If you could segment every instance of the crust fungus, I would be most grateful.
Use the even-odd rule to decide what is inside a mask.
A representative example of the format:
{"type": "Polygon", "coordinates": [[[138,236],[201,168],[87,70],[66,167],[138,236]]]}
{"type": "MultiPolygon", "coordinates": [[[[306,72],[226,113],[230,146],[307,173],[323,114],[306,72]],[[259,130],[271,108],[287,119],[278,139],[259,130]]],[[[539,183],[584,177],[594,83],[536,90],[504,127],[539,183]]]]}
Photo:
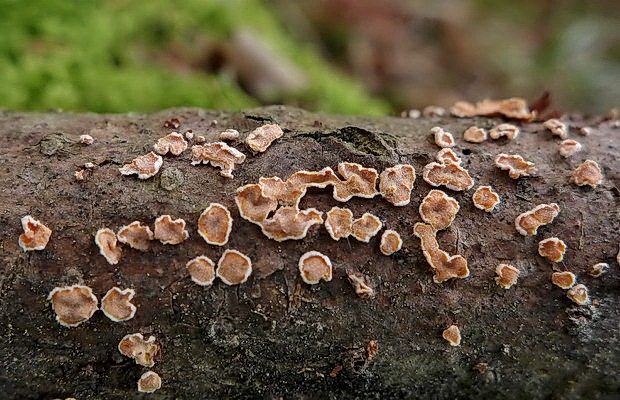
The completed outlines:
{"type": "Polygon", "coordinates": [[[246,143],[254,152],[262,152],[266,151],[269,146],[277,139],[283,136],[283,131],[279,125],[275,124],[267,124],[257,128],[247,136],[246,143]]]}
{"type": "Polygon", "coordinates": [[[435,144],[440,147],[445,148],[454,147],[456,143],[452,134],[443,130],[441,127],[433,127],[430,132],[433,133],[434,137],[435,144]]]}
{"type": "Polygon", "coordinates": [[[21,222],[24,233],[19,236],[18,241],[19,246],[25,251],[44,250],[51,236],[52,230],[50,229],[39,221],[34,219],[31,215],[27,215],[21,218],[21,222]]]}
{"type": "Polygon", "coordinates": [[[497,277],[495,277],[495,281],[501,286],[505,289],[508,289],[516,283],[519,275],[520,275],[520,271],[516,268],[510,265],[506,264],[499,264],[496,268],[497,277]]]}
{"type": "Polygon", "coordinates": [[[307,234],[310,227],[314,225],[323,223],[322,213],[314,208],[299,211],[296,207],[281,207],[276,211],[272,217],[262,221],[262,231],[265,236],[276,241],[295,240],[303,239],[307,234]]]}
{"type": "Polygon", "coordinates": [[[205,256],[198,256],[188,262],[186,266],[192,280],[199,285],[204,286],[210,286],[213,282],[215,278],[215,263],[209,258],[205,256]]]}
{"type": "Polygon", "coordinates": [[[82,134],[81,136],[80,134],[79,140],[81,144],[90,145],[94,143],[94,138],[91,136],[87,134],[82,134]]]}
{"type": "Polygon", "coordinates": [[[429,105],[431,106],[427,106],[423,109],[422,114],[425,117],[439,117],[443,116],[447,113],[446,112],[445,108],[439,106],[429,105]]]}
{"type": "Polygon", "coordinates": [[[460,208],[457,200],[449,196],[443,192],[444,191],[432,189],[422,201],[419,207],[419,212],[423,221],[431,225],[436,230],[441,230],[450,226],[460,208]]]}
{"type": "Polygon", "coordinates": [[[414,226],[414,233],[421,241],[421,245],[423,253],[427,261],[435,272],[432,280],[436,283],[440,283],[446,280],[457,277],[460,278],[465,278],[469,276],[469,271],[466,259],[460,255],[449,256],[449,254],[439,248],[439,245],[436,239],[436,231],[431,225],[423,223],[416,223],[414,226]]]}
{"type": "Polygon", "coordinates": [[[571,177],[571,181],[579,186],[588,185],[594,188],[603,181],[603,176],[600,168],[597,162],[591,160],[587,160],[584,162],[574,170],[571,177]]]}
{"type": "Polygon", "coordinates": [[[206,142],[206,138],[204,136],[200,135],[198,136],[196,136],[195,142],[199,144],[205,143],[206,142]]]}
{"type": "Polygon", "coordinates": [[[370,297],[374,296],[374,289],[370,285],[369,280],[367,276],[361,273],[357,272],[351,272],[347,274],[349,282],[353,285],[355,292],[359,297],[363,298],[370,297]]]}
{"type": "Polygon", "coordinates": [[[578,132],[580,132],[578,133],[584,136],[587,136],[591,134],[592,132],[592,128],[585,126],[583,127],[581,127],[578,132]]]}
{"type": "Polygon", "coordinates": [[[597,263],[591,267],[590,272],[589,270],[589,275],[596,278],[599,277],[604,274],[609,270],[609,264],[605,263],[597,263]]]}
{"type": "Polygon", "coordinates": [[[553,118],[548,120],[543,123],[543,127],[547,128],[553,135],[558,136],[562,139],[566,139],[568,135],[568,126],[563,122],[557,119],[553,118]]]}
{"type": "Polygon", "coordinates": [[[581,151],[582,147],[582,145],[578,142],[574,140],[570,139],[565,139],[567,140],[562,141],[559,146],[559,152],[562,156],[566,158],[576,153],[577,152],[581,151]]]}
{"type": "Polygon", "coordinates": [[[186,222],[180,218],[175,220],[174,221],[170,215],[162,215],[155,220],[154,239],[159,240],[163,244],[168,244],[175,245],[181,243],[189,237],[189,232],[185,230],[186,222]]]}
{"type": "Polygon", "coordinates": [[[137,157],[128,164],[126,164],[122,167],[118,169],[122,175],[128,175],[137,174],[139,179],[147,179],[152,177],[157,174],[163,163],[163,158],[153,152],[148,153],[148,154],[137,157]]]}
{"type": "Polygon", "coordinates": [[[121,227],[116,234],[119,242],[126,244],[135,249],[143,251],[147,251],[150,247],[150,243],[154,238],[153,233],[149,227],[145,225],[142,225],[140,221],[134,221],[128,225],[121,227]]]}
{"type": "MultiPolygon", "coordinates": [[[[324,188],[339,181],[339,180],[334,171],[330,167],[326,167],[318,171],[304,171],[304,170],[295,172],[287,181],[294,187],[311,187],[324,188]]],[[[364,171],[365,174],[368,171],[364,171]]]]}
{"type": "Polygon", "coordinates": [[[577,284],[571,288],[567,291],[566,296],[575,303],[579,305],[584,305],[589,303],[589,295],[588,290],[586,286],[582,284],[577,284]]]}
{"type": "Polygon", "coordinates": [[[398,251],[402,248],[402,244],[403,242],[399,233],[393,230],[385,230],[382,235],[380,245],[380,250],[384,255],[388,256],[393,254],[398,251]]]}
{"type": "Polygon", "coordinates": [[[77,181],[82,181],[85,179],[84,170],[82,169],[74,172],[74,176],[77,181]]]}
{"type": "Polygon", "coordinates": [[[227,249],[220,258],[217,265],[216,276],[228,285],[237,285],[246,282],[252,272],[252,263],[249,257],[236,250],[227,249]]]}
{"type": "Polygon", "coordinates": [[[221,140],[228,141],[232,141],[236,140],[240,137],[240,133],[237,130],[233,129],[226,129],[219,134],[219,139],[221,140]]]}
{"type": "Polygon", "coordinates": [[[389,202],[395,206],[404,206],[409,204],[412,190],[416,179],[414,166],[407,164],[398,164],[383,171],[380,176],[379,190],[381,195],[389,202]]]}
{"type": "Polygon", "coordinates": [[[376,184],[378,177],[378,172],[373,168],[366,168],[359,164],[347,162],[338,163],[338,172],[344,177],[345,181],[334,181],[334,187],[333,198],[344,203],[355,196],[365,198],[372,198],[378,193],[376,190],[376,184]]]}
{"type": "Polygon", "coordinates": [[[517,138],[520,132],[519,128],[513,124],[503,123],[491,129],[489,136],[494,140],[504,136],[508,138],[509,140],[513,140],[517,138]]]}
{"type": "Polygon", "coordinates": [[[117,287],[112,287],[101,300],[101,309],[106,316],[111,320],[117,322],[127,321],[133,318],[137,310],[137,308],[131,301],[135,295],[135,290],[130,288],[122,290],[117,287]]]}
{"type": "Polygon", "coordinates": [[[98,299],[93,293],[90,287],[78,284],[70,286],[54,288],[49,294],[47,299],[51,302],[52,307],[56,314],[56,319],[62,326],[69,327],[75,327],[88,320],[98,309],[98,299]]]}
{"type": "Polygon", "coordinates": [[[449,148],[444,148],[437,153],[436,158],[437,161],[442,164],[452,163],[459,164],[460,166],[461,160],[453,150],[449,148]]]}
{"type": "Polygon", "coordinates": [[[515,220],[515,227],[519,233],[525,236],[531,236],[536,235],[537,229],[541,226],[552,222],[559,213],[561,209],[557,203],[552,203],[550,204],[541,204],[530,210],[519,215],[515,220]]]}
{"type": "Polygon", "coordinates": [[[133,358],[137,364],[147,367],[153,367],[155,363],[154,358],[159,351],[160,347],[156,342],[155,336],[151,336],[147,339],[140,333],[127,334],[122,338],[118,345],[118,349],[121,354],[130,358],[133,358]]]}
{"type": "Polygon", "coordinates": [[[184,135],[187,140],[193,140],[194,138],[194,132],[190,129],[185,132],[184,135]]]}
{"type": "Polygon", "coordinates": [[[463,168],[458,164],[454,163],[448,163],[442,164],[435,162],[431,162],[424,167],[423,174],[423,179],[432,186],[437,187],[441,185],[455,191],[463,191],[468,190],[473,186],[474,182],[473,178],[469,175],[468,171],[463,168]]]}
{"type": "Polygon", "coordinates": [[[224,205],[217,203],[212,203],[203,211],[198,220],[198,232],[203,239],[209,244],[222,246],[227,243],[232,229],[233,219],[229,211],[224,205]]]}
{"type": "Polygon", "coordinates": [[[563,289],[569,289],[574,286],[576,282],[576,278],[574,274],[568,271],[561,272],[556,272],[552,273],[552,278],[551,276],[552,283],[559,287],[563,289]]]}
{"type": "Polygon", "coordinates": [[[148,371],[142,374],[137,383],[139,392],[148,393],[152,393],[161,388],[162,382],[161,377],[156,373],[152,371],[148,371]]]}
{"type": "Polygon", "coordinates": [[[181,133],[173,132],[159,139],[153,147],[156,152],[161,155],[164,155],[170,152],[172,154],[178,156],[188,148],[188,144],[181,133]]]}
{"type": "Polygon", "coordinates": [[[460,330],[457,325],[452,325],[445,329],[442,333],[442,337],[447,341],[448,341],[451,346],[459,346],[461,342],[462,337],[461,336],[460,330]]]}
{"type": "Polygon", "coordinates": [[[499,195],[495,192],[491,186],[481,186],[477,188],[472,197],[473,203],[476,208],[489,212],[493,211],[496,206],[500,203],[500,199],[499,195]]]}
{"type": "Polygon", "coordinates": [[[510,178],[517,179],[522,176],[530,176],[536,173],[537,169],[534,163],[530,162],[524,160],[522,156],[518,155],[511,155],[502,153],[498,155],[495,159],[496,166],[503,170],[508,170],[510,178]]]}
{"type": "Polygon", "coordinates": [[[475,143],[481,143],[487,140],[488,136],[487,132],[484,128],[480,128],[476,126],[470,126],[463,134],[463,139],[468,142],[475,143]]]}
{"type": "Polygon", "coordinates": [[[334,207],[326,213],[325,226],[330,236],[336,241],[349,236],[352,232],[353,214],[351,210],[344,208],[334,207]]]}
{"type": "Polygon", "coordinates": [[[364,242],[368,243],[372,237],[374,237],[381,229],[383,225],[380,219],[374,215],[370,213],[364,213],[361,217],[353,221],[352,226],[351,235],[358,240],[364,242]]]}
{"type": "Polygon", "coordinates": [[[474,104],[469,102],[458,101],[450,110],[453,116],[460,117],[491,116],[504,116],[511,119],[531,121],[536,114],[530,112],[526,100],[519,98],[510,98],[503,100],[493,100],[485,99],[474,104]]]}
{"type": "Polygon", "coordinates": [[[175,118],[170,118],[164,122],[164,128],[171,129],[177,129],[180,127],[180,123],[179,119],[175,118]]]}
{"type": "Polygon", "coordinates": [[[262,194],[262,187],[258,184],[248,184],[237,189],[235,200],[241,217],[260,226],[270,213],[276,210],[278,206],[278,201],[274,199],[267,197],[262,194]]]}
{"type": "Polygon", "coordinates": [[[115,234],[111,229],[107,228],[102,228],[97,231],[95,235],[95,243],[99,246],[100,254],[104,256],[108,263],[113,265],[117,264],[120,260],[122,253],[121,247],[117,244],[117,238],[115,234]]]}
{"type": "Polygon", "coordinates": [[[196,145],[192,146],[192,165],[205,164],[210,164],[213,166],[221,169],[220,174],[221,175],[228,178],[233,178],[232,172],[235,168],[237,164],[242,164],[245,160],[246,156],[238,150],[223,142],[217,142],[201,145],[196,145]]]}
{"type": "Polygon", "coordinates": [[[296,185],[290,182],[289,180],[285,181],[278,177],[268,177],[270,178],[260,177],[259,182],[263,196],[276,200],[280,204],[290,206],[298,206],[299,202],[306,192],[306,187],[302,185],[296,185]]]}
{"type": "Polygon", "coordinates": [[[321,279],[327,282],[332,280],[332,265],[330,259],[325,255],[317,251],[309,251],[301,256],[298,263],[300,273],[303,281],[308,284],[318,284],[321,279]]]}
{"type": "Polygon", "coordinates": [[[539,242],[538,249],[538,253],[542,256],[548,259],[553,262],[560,262],[562,261],[567,247],[565,243],[560,239],[556,237],[552,237],[543,240],[539,242]]]}

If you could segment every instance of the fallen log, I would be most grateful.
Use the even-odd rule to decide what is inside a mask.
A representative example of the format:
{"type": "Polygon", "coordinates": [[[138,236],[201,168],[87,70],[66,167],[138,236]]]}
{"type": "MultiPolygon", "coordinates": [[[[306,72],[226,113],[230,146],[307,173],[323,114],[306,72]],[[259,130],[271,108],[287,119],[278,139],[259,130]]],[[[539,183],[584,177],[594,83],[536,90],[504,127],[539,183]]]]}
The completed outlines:
{"type": "Polygon", "coordinates": [[[471,117],[373,118],[315,114],[288,107],[268,107],[233,113],[177,108],[152,114],[99,115],[93,114],[0,112],[0,203],[0,284],[0,391],[6,399],[98,398],[123,399],[139,397],[137,379],[149,369],[120,354],[116,346],[125,335],[137,332],[155,336],[161,348],[151,369],[163,378],[162,388],[148,397],[153,399],[236,398],[609,398],[620,396],[620,275],[616,257],[620,240],[620,131],[614,122],[572,116],[570,137],[582,143],[583,150],[566,159],[558,153],[559,140],[538,122],[519,124],[522,134],[512,141],[505,137],[476,144],[462,141],[462,133],[472,125],[489,129],[505,121],[498,118],[471,117]],[[326,212],[334,206],[350,208],[356,218],[369,211],[402,236],[403,249],[388,257],[380,253],[379,234],[366,243],[351,238],[334,241],[322,226],[312,226],[304,240],[271,241],[258,226],[241,218],[234,199],[237,188],[274,175],[285,179],[298,170],[318,171],[347,160],[380,171],[399,163],[414,165],[417,177],[408,206],[395,207],[380,196],[337,202],[329,189],[310,188],[300,206],[326,212]],[[456,151],[475,182],[473,189],[456,192],[442,188],[461,205],[452,225],[437,233],[437,241],[446,253],[462,255],[468,262],[469,277],[436,283],[412,227],[422,221],[417,208],[432,187],[422,179],[422,170],[439,151],[429,130],[437,125],[456,136],[456,151]],[[239,140],[230,143],[248,157],[234,169],[234,178],[223,177],[213,166],[192,165],[189,149],[177,157],[164,156],[160,172],[148,180],[119,174],[119,167],[152,150],[156,140],[175,129],[214,142],[225,128],[238,129],[242,137],[265,123],[279,123],[285,133],[264,152],[255,154],[239,140]],[[111,287],[135,288],[136,317],[124,322],[113,322],[100,312],[72,329],[58,324],[46,296],[54,287],[87,284],[100,300],[111,287]],[[145,253],[125,246],[119,264],[111,265],[100,254],[93,235],[101,228],[117,229],[137,220],[150,225],[163,214],[186,220],[190,238],[176,246],[153,241],[145,253]],[[237,249],[251,258],[254,271],[247,282],[231,287],[216,279],[212,286],[199,286],[190,279],[185,263],[202,254],[216,261],[226,249],[237,249]],[[196,231],[198,217],[210,203],[221,203],[231,211],[234,223],[227,245],[208,245],[196,231]],[[333,280],[315,285],[304,284],[297,269],[300,255],[313,250],[328,255],[333,265],[333,280]],[[561,210],[553,222],[539,228],[535,236],[522,236],[515,228],[515,218],[539,204],[558,203],[561,210]],[[30,215],[53,230],[45,250],[23,252],[18,243],[22,216],[30,215]],[[567,298],[566,291],[550,283],[553,271],[572,271],[589,290],[591,301],[581,307],[567,298]],[[537,174],[512,179],[494,164],[499,153],[518,154],[536,164],[537,174]],[[587,158],[599,163],[605,180],[594,188],[570,183],[571,172],[587,158]],[[568,245],[563,261],[555,264],[538,255],[538,242],[556,236],[568,245]],[[502,202],[489,214],[474,206],[471,195],[479,185],[491,185],[502,202]],[[507,290],[495,282],[496,267],[503,262],[521,271],[516,284],[507,290]],[[346,274],[366,276],[375,296],[358,298],[346,274]],[[461,346],[450,346],[441,333],[454,323],[462,334],[461,346]],[[610,271],[596,279],[588,274],[593,263],[609,263],[610,271]],[[79,142],[82,133],[95,138],[91,146],[79,142]],[[177,129],[163,127],[173,117],[181,122],[177,129]],[[592,128],[588,137],[576,134],[580,126],[592,128]]]}

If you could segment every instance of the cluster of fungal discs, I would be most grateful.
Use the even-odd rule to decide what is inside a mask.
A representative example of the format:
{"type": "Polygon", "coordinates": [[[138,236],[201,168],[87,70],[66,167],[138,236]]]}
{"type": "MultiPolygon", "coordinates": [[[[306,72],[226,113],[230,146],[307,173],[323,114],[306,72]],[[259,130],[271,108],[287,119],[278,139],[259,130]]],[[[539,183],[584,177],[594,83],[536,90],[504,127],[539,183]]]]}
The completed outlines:
{"type": "MultiPolygon", "coordinates": [[[[344,203],[355,197],[371,199],[379,195],[395,207],[409,205],[416,178],[414,166],[401,163],[385,169],[379,174],[376,169],[349,162],[340,162],[335,171],[330,167],[315,171],[298,170],[285,180],[277,176],[260,178],[258,182],[239,187],[234,198],[240,217],[258,226],[266,237],[275,241],[300,240],[306,237],[313,226],[323,224],[333,241],[351,237],[368,244],[385,226],[379,217],[369,212],[357,216],[347,207],[336,207],[323,211],[314,208],[300,209],[300,202],[309,188],[331,189],[335,200],[344,203]]],[[[157,174],[163,163],[163,156],[179,156],[189,148],[188,141],[195,140],[191,150],[192,165],[207,164],[219,168],[222,176],[233,179],[233,170],[245,161],[245,154],[223,141],[239,143],[240,132],[228,128],[219,135],[220,142],[209,143],[189,130],[183,134],[172,132],[161,138],[153,145],[153,152],[138,157],[119,169],[122,175],[138,175],[138,179],[147,179],[157,174]]],[[[437,233],[452,226],[460,209],[459,201],[438,189],[431,189],[417,208],[422,221],[413,226],[413,234],[420,239],[422,253],[433,272],[433,282],[441,283],[454,278],[467,278],[470,274],[467,260],[460,254],[451,255],[440,248],[437,233]]],[[[75,327],[88,321],[99,308],[112,322],[124,322],[133,318],[138,310],[132,301],[136,293],[134,289],[113,287],[99,301],[89,286],[77,285],[53,288],[48,297],[58,322],[65,327],[75,327]]],[[[153,229],[137,220],[117,229],[103,228],[95,233],[95,242],[106,261],[113,266],[121,261],[123,244],[142,252],[149,251],[152,241],[157,240],[166,245],[177,245],[189,238],[185,220],[162,214],[154,222],[153,229]]],[[[457,192],[470,190],[475,182],[454,150],[456,142],[452,134],[437,126],[431,130],[435,142],[441,149],[423,169],[422,179],[434,188],[442,186],[457,192]]],[[[216,263],[204,254],[187,261],[186,268],[192,282],[209,288],[218,277],[226,286],[245,283],[252,273],[252,260],[236,249],[226,249],[216,263]]],[[[233,216],[222,203],[210,203],[198,217],[196,230],[208,245],[226,246],[233,227],[233,216]]],[[[451,110],[452,114],[461,117],[500,115],[512,119],[530,121],[534,116],[519,98],[500,101],[486,100],[475,104],[459,102],[451,110]]],[[[160,351],[156,338],[137,332],[122,337],[117,350],[143,367],[152,368],[160,351]]],[[[332,281],[334,267],[328,255],[312,249],[299,257],[298,268],[302,282],[311,285],[332,281]]],[[[518,215],[515,220],[515,228],[522,236],[535,236],[540,226],[552,223],[561,211],[557,203],[539,205],[518,215]]],[[[24,216],[21,221],[24,232],[19,238],[19,245],[25,251],[46,249],[52,230],[31,216],[24,216]]],[[[463,134],[464,141],[480,144],[489,139],[517,140],[520,130],[515,124],[502,123],[489,130],[472,125],[463,134]]],[[[569,271],[552,273],[551,283],[565,290],[568,298],[580,306],[589,303],[588,289],[569,271]]],[[[498,154],[494,163],[514,180],[538,173],[534,164],[517,154],[498,154]]],[[[284,136],[279,125],[269,124],[257,128],[247,136],[245,143],[254,154],[266,151],[274,141],[284,136]]],[[[570,179],[575,184],[596,187],[604,178],[596,161],[586,160],[574,170],[570,179]]],[[[567,158],[581,149],[581,143],[567,139],[569,127],[560,120],[548,120],[543,126],[561,139],[560,153],[567,158]]],[[[486,212],[494,212],[501,198],[492,186],[478,186],[471,198],[475,207],[486,212]]],[[[562,263],[567,246],[560,238],[550,237],[539,242],[538,253],[553,263],[562,263]]],[[[375,295],[371,277],[355,270],[347,270],[346,275],[357,296],[367,298],[375,295]]],[[[397,230],[385,229],[380,237],[379,251],[389,257],[403,248],[403,240],[397,230]]],[[[497,284],[506,290],[516,285],[521,271],[512,265],[501,263],[495,267],[497,284]]],[[[161,388],[162,380],[156,372],[148,370],[139,378],[138,387],[139,392],[151,393],[161,388]]],[[[452,346],[459,346],[462,340],[458,325],[450,325],[441,335],[452,346]]],[[[607,263],[597,263],[590,268],[589,275],[598,278],[610,269],[607,263]]],[[[446,110],[425,109],[424,116],[438,116],[446,110]]],[[[171,120],[167,127],[177,129],[181,122],[171,120]]],[[[95,139],[83,137],[80,142],[90,145],[95,139]]]]}

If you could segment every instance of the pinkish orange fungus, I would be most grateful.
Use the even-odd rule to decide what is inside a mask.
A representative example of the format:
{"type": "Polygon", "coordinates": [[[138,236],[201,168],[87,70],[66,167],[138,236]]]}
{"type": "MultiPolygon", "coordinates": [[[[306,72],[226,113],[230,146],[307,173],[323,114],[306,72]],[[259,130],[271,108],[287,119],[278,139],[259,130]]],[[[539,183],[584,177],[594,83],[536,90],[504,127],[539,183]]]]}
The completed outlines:
{"type": "Polygon", "coordinates": [[[147,339],[140,333],[135,333],[133,334],[128,334],[122,338],[118,345],[119,352],[124,355],[135,360],[136,364],[151,368],[155,364],[154,357],[158,354],[160,347],[156,342],[155,336],[151,336],[147,339]]]}
{"type": "Polygon", "coordinates": [[[465,278],[469,276],[469,271],[466,259],[460,255],[449,256],[449,254],[439,248],[439,245],[436,239],[436,231],[431,225],[423,223],[416,223],[414,226],[414,233],[421,241],[421,245],[423,253],[427,261],[435,272],[433,280],[436,284],[452,278],[465,278]]]}
{"type": "Polygon", "coordinates": [[[422,201],[419,207],[419,212],[423,221],[431,225],[436,230],[444,229],[450,226],[460,208],[457,200],[449,196],[442,191],[433,189],[428,194],[422,201]]]}
{"type": "Polygon", "coordinates": [[[431,162],[424,167],[423,174],[423,179],[432,186],[436,187],[442,185],[452,190],[459,191],[469,190],[473,186],[474,181],[467,171],[459,165],[455,163],[446,163],[442,164],[435,162],[431,162]]]}
{"type": "Polygon", "coordinates": [[[453,150],[449,148],[444,148],[437,153],[436,157],[437,163],[438,161],[441,165],[442,164],[452,163],[459,164],[460,166],[461,160],[453,150]]]}
{"type": "Polygon", "coordinates": [[[534,174],[538,171],[534,163],[526,161],[519,155],[510,155],[501,153],[495,159],[495,163],[497,167],[503,170],[508,170],[510,178],[516,179],[522,176],[529,176],[534,174]]]}
{"type": "Polygon", "coordinates": [[[215,264],[212,260],[205,256],[199,256],[189,261],[186,265],[186,269],[187,268],[192,280],[199,285],[204,286],[210,286],[213,282],[215,278],[215,264]]]}
{"type": "Polygon", "coordinates": [[[392,167],[388,168],[383,171],[380,176],[379,190],[381,194],[387,201],[396,206],[404,206],[409,204],[412,190],[416,179],[414,167],[408,164],[399,164],[392,167]]]}
{"type": "Polygon", "coordinates": [[[262,223],[262,231],[264,235],[271,239],[278,241],[303,239],[307,235],[309,228],[313,225],[323,223],[322,212],[312,208],[301,211],[294,207],[281,207],[274,213],[273,217],[265,219],[262,223]]]}
{"type": "Polygon", "coordinates": [[[137,308],[131,301],[135,295],[135,289],[125,289],[123,290],[117,287],[112,287],[101,300],[101,309],[108,318],[116,322],[120,322],[129,320],[133,318],[136,312],[137,308]]]}
{"type": "Polygon", "coordinates": [[[445,329],[442,333],[442,337],[452,346],[459,346],[461,342],[462,338],[461,335],[460,330],[456,325],[452,325],[445,329]]]}
{"type": "Polygon", "coordinates": [[[152,393],[161,388],[162,380],[160,376],[156,373],[152,371],[148,371],[141,375],[138,381],[138,391],[145,393],[152,393]]]}
{"type": "Polygon", "coordinates": [[[500,203],[499,195],[495,192],[491,186],[481,186],[477,188],[472,197],[473,203],[476,208],[489,212],[493,211],[496,206],[500,203]]]}
{"type": "Polygon", "coordinates": [[[499,264],[496,269],[497,276],[495,279],[496,282],[505,289],[508,289],[516,283],[519,275],[520,275],[520,271],[516,268],[510,265],[506,264],[499,264]]]}
{"type": "Polygon", "coordinates": [[[161,241],[161,243],[175,245],[181,243],[189,237],[189,232],[185,230],[186,222],[182,219],[173,220],[170,215],[162,215],[155,220],[154,238],[161,241]]]}
{"type": "Polygon", "coordinates": [[[570,139],[565,139],[567,140],[562,141],[559,146],[559,152],[564,158],[569,157],[574,154],[582,150],[582,145],[578,142],[574,140],[570,139]]]}
{"type": "Polygon", "coordinates": [[[338,164],[338,171],[345,181],[335,181],[333,197],[338,201],[345,202],[355,196],[365,198],[372,198],[377,194],[376,187],[376,183],[378,178],[378,174],[376,170],[372,168],[365,168],[359,164],[347,162],[343,162],[338,164]]]}
{"type": "Polygon", "coordinates": [[[159,139],[158,140],[154,147],[155,152],[161,155],[166,155],[164,154],[170,153],[177,156],[187,149],[188,144],[182,134],[175,132],[173,132],[159,139]]]}
{"type": "Polygon", "coordinates": [[[513,140],[517,138],[520,132],[519,128],[513,124],[503,123],[491,129],[489,136],[493,139],[498,139],[504,136],[508,138],[509,140],[513,140]]]}
{"type": "Polygon", "coordinates": [[[573,172],[571,177],[571,181],[579,186],[588,185],[594,188],[602,182],[603,176],[599,164],[592,160],[587,160],[576,168],[573,172]]]}
{"type": "Polygon", "coordinates": [[[504,100],[490,100],[486,99],[475,104],[461,101],[456,103],[450,110],[453,115],[459,117],[490,116],[504,116],[511,119],[530,121],[534,118],[535,114],[530,112],[526,100],[519,98],[512,98],[504,100]]]}
{"type": "Polygon", "coordinates": [[[583,305],[588,304],[590,300],[588,290],[586,286],[582,284],[577,284],[568,290],[566,294],[568,298],[578,305],[583,305]]]}
{"type": "Polygon", "coordinates": [[[562,261],[567,247],[565,243],[560,239],[556,237],[552,237],[543,240],[539,242],[538,249],[538,253],[542,256],[548,259],[553,262],[560,262],[562,261]]]}
{"type": "Polygon", "coordinates": [[[330,236],[337,241],[350,235],[352,231],[353,213],[349,209],[337,207],[334,207],[327,212],[325,222],[325,226],[330,236]]]}
{"type": "Polygon", "coordinates": [[[137,174],[139,179],[147,179],[152,177],[157,174],[163,163],[163,158],[153,152],[148,153],[148,154],[137,157],[129,163],[118,169],[122,175],[128,175],[137,174]]]}
{"type": "Polygon", "coordinates": [[[117,239],[115,234],[112,230],[107,228],[102,228],[104,229],[99,229],[95,235],[95,243],[99,246],[100,254],[104,256],[108,263],[113,265],[117,264],[120,260],[122,253],[121,247],[117,243],[117,239]]]}
{"type": "Polygon", "coordinates": [[[515,220],[515,226],[518,232],[525,236],[531,236],[536,235],[537,229],[541,226],[552,222],[559,213],[560,209],[559,205],[555,203],[549,204],[542,204],[529,211],[520,214],[515,220]]]}
{"type": "Polygon", "coordinates": [[[117,235],[118,241],[122,243],[127,244],[131,247],[143,251],[147,251],[150,246],[150,242],[154,239],[153,233],[148,226],[144,225],[139,221],[135,221],[127,225],[122,227],[118,230],[117,235]]]}
{"type": "Polygon", "coordinates": [[[440,127],[432,127],[431,132],[434,136],[434,140],[436,145],[442,148],[447,148],[455,146],[456,143],[451,133],[445,131],[440,127]]]}
{"type": "Polygon", "coordinates": [[[370,297],[374,296],[374,289],[370,285],[369,281],[368,276],[358,272],[351,272],[347,274],[350,283],[352,284],[356,294],[362,298],[370,297]]]}
{"type": "Polygon", "coordinates": [[[476,126],[470,126],[463,134],[463,139],[468,142],[475,143],[481,143],[487,140],[488,136],[487,132],[484,128],[480,128],[476,126]]]}
{"type": "Polygon", "coordinates": [[[383,225],[380,219],[374,215],[370,213],[365,213],[359,218],[354,220],[352,224],[352,230],[351,235],[360,241],[368,243],[372,237],[374,237],[381,229],[383,225]]]}
{"type": "Polygon", "coordinates": [[[21,218],[21,222],[24,233],[19,236],[18,241],[19,246],[25,251],[44,250],[49,241],[52,231],[39,221],[34,219],[29,214],[21,218]]]}
{"type": "Polygon", "coordinates": [[[278,206],[278,201],[274,199],[267,197],[262,194],[262,187],[258,184],[248,184],[237,189],[235,200],[241,217],[253,223],[260,225],[270,213],[276,210],[278,206]]]}
{"type": "Polygon", "coordinates": [[[549,119],[543,123],[543,126],[549,130],[553,135],[558,136],[562,139],[566,139],[568,135],[568,126],[563,122],[557,119],[549,119]]]}
{"type": "Polygon", "coordinates": [[[216,276],[228,285],[237,285],[246,282],[252,272],[252,263],[249,257],[238,251],[227,249],[219,259],[216,272],[216,276]]]}
{"type": "Polygon", "coordinates": [[[208,164],[221,169],[220,175],[229,178],[233,177],[232,171],[235,169],[236,165],[243,163],[246,157],[243,153],[223,142],[217,142],[201,145],[196,145],[192,146],[192,165],[196,165],[201,163],[208,164]]]}
{"type": "Polygon", "coordinates": [[[253,132],[249,134],[246,140],[246,144],[255,152],[262,152],[266,151],[269,146],[277,139],[283,136],[283,132],[280,126],[276,124],[267,124],[260,127],[256,128],[253,132]]]}
{"type": "Polygon", "coordinates": [[[556,272],[552,273],[551,279],[553,284],[563,289],[569,289],[574,286],[576,282],[576,278],[574,274],[568,271],[561,272],[556,272]]]}
{"type": "Polygon", "coordinates": [[[399,233],[393,230],[387,230],[384,231],[381,237],[380,248],[381,253],[388,256],[393,254],[400,250],[403,242],[399,233]]]}
{"type": "Polygon", "coordinates": [[[98,301],[91,288],[83,285],[74,285],[63,287],[56,287],[48,294],[48,299],[51,303],[52,307],[56,314],[56,320],[62,325],[68,327],[75,327],[88,320],[98,309],[98,301]]]}
{"type": "Polygon", "coordinates": [[[217,203],[212,203],[203,211],[198,220],[198,232],[203,239],[209,244],[222,246],[227,243],[232,229],[233,219],[229,211],[224,205],[217,203]]]}
{"type": "Polygon", "coordinates": [[[309,251],[301,256],[298,263],[300,274],[303,281],[308,284],[318,284],[320,280],[331,281],[332,277],[332,265],[330,259],[325,255],[317,251],[309,251]]]}

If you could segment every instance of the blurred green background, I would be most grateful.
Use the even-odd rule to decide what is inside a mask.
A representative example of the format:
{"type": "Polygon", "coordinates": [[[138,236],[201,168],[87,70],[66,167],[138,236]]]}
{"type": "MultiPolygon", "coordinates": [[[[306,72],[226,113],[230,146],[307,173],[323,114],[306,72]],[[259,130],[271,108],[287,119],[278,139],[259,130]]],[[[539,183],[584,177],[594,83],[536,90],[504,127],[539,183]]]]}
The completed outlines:
{"type": "Polygon", "coordinates": [[[620,4],[618,0],[596,1],[413,0],[105,0],[0,0],[0,107],[24,110],[57,109],[104,112],[147,111],[176,106],[196,106],[229,110],[274,103],[284,103],[327,112],[363,114],[395,114],[404,109],[421,108],[430,104],[449,106],[455,101],[518,96],[534,101],[545,90],[551,91],[554,109],[566,111],[604,112],[620,105],[620,4]]]}

